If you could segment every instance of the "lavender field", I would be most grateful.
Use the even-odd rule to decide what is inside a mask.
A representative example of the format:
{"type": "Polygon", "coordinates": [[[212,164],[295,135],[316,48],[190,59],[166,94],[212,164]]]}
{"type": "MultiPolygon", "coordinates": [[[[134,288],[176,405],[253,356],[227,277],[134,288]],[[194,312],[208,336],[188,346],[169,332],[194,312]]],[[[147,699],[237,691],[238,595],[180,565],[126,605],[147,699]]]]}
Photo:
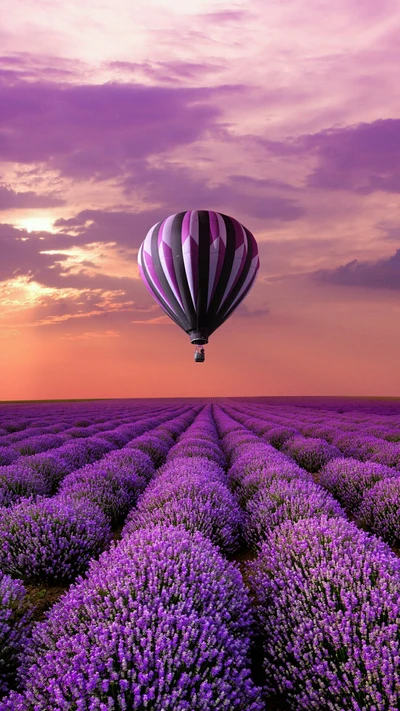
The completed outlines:
{"type": "Polygon", "coordinates": [[[0,711],[252,711],[312,709],[335,711],[395,711],[400,709],[400,406],[399,400],[336,398],[252,398],[246,399],[118,400],[0,404],[0,711]]]}

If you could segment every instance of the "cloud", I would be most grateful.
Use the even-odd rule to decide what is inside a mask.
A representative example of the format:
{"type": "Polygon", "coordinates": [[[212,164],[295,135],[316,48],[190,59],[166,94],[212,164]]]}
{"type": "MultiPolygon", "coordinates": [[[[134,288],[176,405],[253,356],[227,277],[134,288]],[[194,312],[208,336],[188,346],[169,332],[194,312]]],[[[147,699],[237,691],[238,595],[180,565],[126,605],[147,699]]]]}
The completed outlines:
{"type": "Polygon", "coordinates": [[[221,86],[213,88],[178,88],[115,83],[78,85],[47,82],[17,82],[10,84],[4,81],[0,83],[0,160],[27,164],[41,163],[65,176],[81,179],[94,178],[102,180],[122,175],[137,161],[195,141],[206,132],[216,128],[220,112],[213,99],[237,91],[238,87],[221,86]]]}
{"type": "Polygon", "coordinates": [[[253,178],[245,175],[234,175],[225,177],[223,181],[217,181],[213,171],[202,179],[196,171],[196,165],[192,169],[170,165],[157,168],[146,166],[139,172],[124,179],[123,183],[126,195],[140,187],[146,200],[158,203],[165,208],[166,214],[191,209],[209,209],[222,212],[232,210],[239,219],[238,209],[244,216],[248,215],[272,223],[286,222],[299,219],[304,213],[302,206],[292,197],[281,196],[282,190],[287,190],[291,195],[295,190],[292,186],[274,180],[253,178]]]}
{"type": "Polygon", "coordinates": [[[393,256],[374,262],[365,262],[354,260],[346,264],[333,269],[323,270],[318,270],[312,277],[321,282],[335,284],[345,286],[357,286],[372,289],[381,289],[400,290],[400,248],[393,256]]]}
{"type": "Polygon", "coordinates": [[[121,334],[117,331],[113,330],[109,330],[104,332],[95,332],[91,331],[78,334],[66,333],[59,337],[65,340],[91,340],[94,338],[110,338],[119,337],[121,334]]]}
{"type": "Polygon", "coordinates": [[[384,233],[383,236],[383,240],[394,241],[398,243],[400,242],[400,224],[394,222],[386,221],[382,221],[376,224],[376,228],[380,230],[384,233]]]}
{"type": "Polygon", "coordinates": [[[203,13],[198,16],[199,21],[204,21],[213,25],[219,24],[234,23],[242,23],[247,20],[251,17],[250,13],[245,10],[228,10],[218,11],[203,13]]]}
{"type": "Polygon", "coordinates": [[[379,191],[390,193],[400,193],[400,119],[378,119],[370,123],[361,123],[341,128],[333,128],[312,134],[304,135],[281,142],[262,141],[268,152],[281,156],[294,156],[309,161],[310,157],[316,159],[316,166],[309,174],[305,182],[308,187],[326,190],[344,190],[363,195],[379,191]]]}
{"type": "Polygon", "coordinates": [[[106,64],[107,68],[119,75],[125,75],[131,78],[136,75],[138,77],[154,80],[158,83],[163,83],[172,84],[188,82],[196,82],[196,84],[207,76],[223,69],[224,65],[220,63],[185,61],[172,60],[163,62],[151,61],[140,62],[118,61],[113,61],[106,64]]]}
{"type": "Polygon", "coordinates": [[[0,185],[0,211],[21,208],[30,208],[37,209],[65,205],[65,200],[52,195],[40,195],[32,191],[19,192],[14,190],[6,185],[0,185]]]}
{"type": "Polygon", "coordinates": [[[267,304],[263,304],[258,307],[254,308],[250,308],[247,304],[242,302],[236,310],[235,309],[235,314],[239,317],[248,319],[255,318],[262,318],[268,316],[270,313],[270,309],[267,304]]]}
{"type": "Polygon", "coordinates": [[[81,244],[87,244],[93,242],[115,242],[119,245],[131,248],[138,248],[152,225],[165,217],[164,210],[161,208],[150,210],[144,210],[140,212],[130,212],[123,210],[101,210],[87,209],[79,212],[71,218],[61,218],[55,221],[54,227],[67,235],[75,232],[80,238],[76,240],[81,244]]]}
{"type": "Polygon", "coordinates": [[[0,55],[0,81],[6,83],[13,84],[22,80],[53,80],[64,81],[74,79],[84,72],[84,65],[79,60],[47,55],[28,53],[30,52],[19,52],[0,55]]]}
{"type": "Polygon", "coordinates": [[[29,233],[25,230],[15,229],[12,225],[0,224],[0,241],[2,257],[0,261],[0,282],[17,276],[26,275],[32,278],[36,277],[41,270],[45,270],[53,266],[57,260],[62,261],[68,257],[60,253],[49,255],[40,253],[45,249],[50,249],[55,246],[54,236],[47,233],[29,233]]]}

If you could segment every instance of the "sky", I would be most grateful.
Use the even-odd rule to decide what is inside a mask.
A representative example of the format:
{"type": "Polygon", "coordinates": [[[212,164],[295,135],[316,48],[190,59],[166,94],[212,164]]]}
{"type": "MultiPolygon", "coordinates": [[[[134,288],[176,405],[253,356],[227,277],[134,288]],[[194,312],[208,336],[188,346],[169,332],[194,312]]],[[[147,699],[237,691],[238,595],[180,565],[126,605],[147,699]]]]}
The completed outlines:
{"type": "Polygon", "coordinates": [[[0,7],[0,400],[74,398],[294,395],[365,395],[400,396],[400,177],[400,5],[397,0],[246,0],[228,3],[223,0],[85,0],[2,0],[0,7]],[[195,364],[188,336],[167,318],[139,280],[137,250],[151,226],[172,213],[191,209],[211,209],[232,215],[253,232],[259,245],[261,266],[255,286],[233,316],[210,339],[204,365],[195,364]]]}

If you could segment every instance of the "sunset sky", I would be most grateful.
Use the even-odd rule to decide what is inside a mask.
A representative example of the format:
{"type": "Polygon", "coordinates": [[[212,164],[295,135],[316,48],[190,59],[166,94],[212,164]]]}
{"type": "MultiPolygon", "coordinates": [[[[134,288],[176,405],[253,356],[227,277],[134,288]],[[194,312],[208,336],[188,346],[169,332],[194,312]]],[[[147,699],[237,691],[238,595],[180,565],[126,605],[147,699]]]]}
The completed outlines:
{"type": "Polygon", "coordinates": [[[231,3],[215,0],[1,0],[0,11],[0,400],[61,398],[276,395],[400,395],[400,5],[398,0],[250,0],[231,3]],[[169,320],[151,298],[140,279],[136,260],[138,248],[152,224],[172,213],[192,209],[211,209],[232,215],[252,231],[259,244],[261,264],[256,285],[235,314],[211,337],[204,365],[194,364],[189,337],[169,320]]]}

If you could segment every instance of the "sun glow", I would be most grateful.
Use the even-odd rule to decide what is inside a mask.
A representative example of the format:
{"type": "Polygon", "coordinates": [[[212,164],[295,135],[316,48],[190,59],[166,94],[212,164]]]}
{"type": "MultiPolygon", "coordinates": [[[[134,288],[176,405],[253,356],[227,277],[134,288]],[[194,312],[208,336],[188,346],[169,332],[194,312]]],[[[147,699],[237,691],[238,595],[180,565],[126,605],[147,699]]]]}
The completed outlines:
{"type": "Polygon", "coordinates": [[[28,233],[35,232],[52,232],[54,219],[52,216],[47,215],[35,216],[29,216],[21,218],[15,225],[18,228],[26,230],[28,233]]]}

